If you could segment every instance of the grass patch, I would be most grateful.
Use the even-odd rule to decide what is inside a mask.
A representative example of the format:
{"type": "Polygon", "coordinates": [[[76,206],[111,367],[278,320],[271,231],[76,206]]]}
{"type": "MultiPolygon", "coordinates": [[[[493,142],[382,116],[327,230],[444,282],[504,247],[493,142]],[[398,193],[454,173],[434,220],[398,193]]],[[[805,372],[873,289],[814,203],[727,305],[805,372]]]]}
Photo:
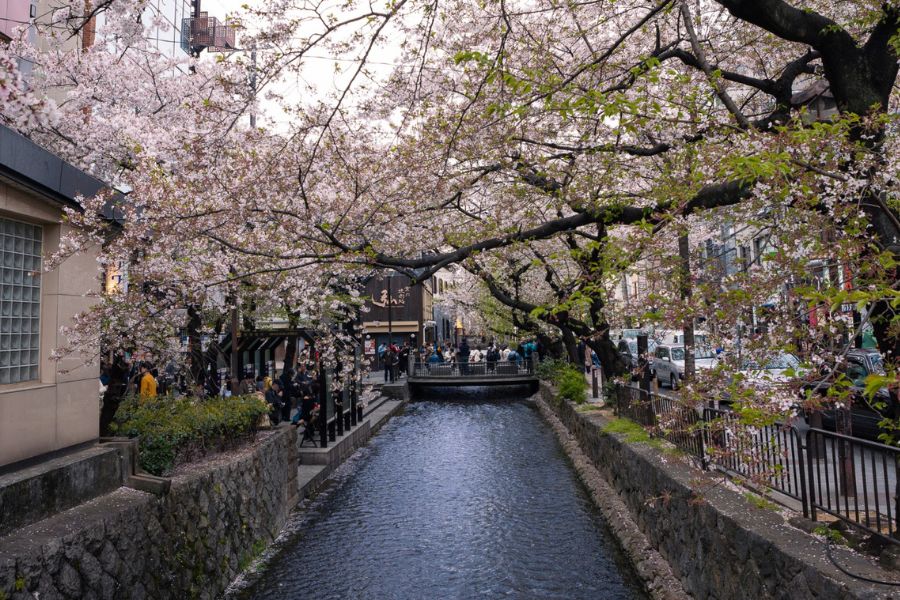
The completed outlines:
{"type": "Polygon", "coordinates": [[[585,403],[575,407],[576,412],[583,413],[598,411],[605,409],[602,405],[597,404],[585,403]]]}
{"type": "Polygon", "coordinates": [[[624,435],[624,441],[628,443],[639,443],[644,444],[662,453],[673,456],[681,456],[685,453],[679,448],[666,442],[664,438],[651,436],[645,428],[631,420],[623,418],[614,418],[603,427],[602,431],[607,433],[624,435]]]}
{"type": "Polygon", "coordinates": [[[744,497],[758,509],[777,511],[779,506],[765,498],[762,497],[751,492],[745,492],[744,497]]]}
{"type": "Polygon", "coordinates": [[[836,544],[847,545],[847,539],[839,532],[823,524],[816,527],[813,531],[814,534],[822,536],[836,544]]]}

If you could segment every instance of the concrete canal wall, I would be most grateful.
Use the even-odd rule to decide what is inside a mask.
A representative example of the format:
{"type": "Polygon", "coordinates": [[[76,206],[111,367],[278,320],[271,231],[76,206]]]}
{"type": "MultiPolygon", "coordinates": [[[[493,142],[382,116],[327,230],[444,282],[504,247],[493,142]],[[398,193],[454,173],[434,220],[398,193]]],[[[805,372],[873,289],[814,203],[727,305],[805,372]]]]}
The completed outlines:
{"type": "Polygon", "coordinates": [[[168,494],[158,496],[124,487],[18,530],[0,539],[0,598],[49,600],[73,598],[216,598],[256,553],[277,536],[297,500],[296,429],[289,427],[265,432],[249,447],[217,456],[191,467],[189,473],[173,476],[168,494]]]}
{"type": "MultiPolygon", "coordinates": [[[[757,599],[764,598],[807,599],[896,598],[897,588],[867,583],[844,575],[828,560],[823,541],[789,525],[779,511],[755,506],[740,492],[722,483],[722,479],[693,467],[685,456],[625,440],[625,436],[605,432],[612,417],[599,411],[578,412],[573,404],[557,399],[552,388],[542,382],[536,401],[552,426],[557,419],[565,428],[560,438],[564,446],[577,444],[576,453],[566,448],[584,478],[584,469],[579,469],[579,454],[588,457],[617,498],[612,501],[613,513],[604,509],[611,525],[655,598],[665,598],[666,571],[653,563],[656,554],[664,558],[685,591],[696,599],[757,599]],[[628,515],[615,515],[616,500],[621,502],[628,515]],[[624,522],[633,521],[643,535],[636,535],[624,522]]],[[[896,580],[896,576],[877,567],[872,561],[842,548],[835,548],[834,556],[849,571],[880,580],[896,580]]]]}
{"type": "MultiPolygon", "coordinates": [[[[380,397],[368,407],[363,421],[324,448],[301,446],[296,428],[288,425],[260,433],[251,445],[184,466],[170,481],[156,479],[146,492],[116,484],[110,489],[100,488],[89,501],[77,497],[54,513],[50,510],[30,524],[0,530],[0,600],[216,598],[277,537],[300,500],[314,493],[333,471],[405,404],[380,397]]],[[[104,444],[96,453],[108,458],[117,452],[104,444]]],[[[0,494],[0,509],[11,501],[0,494]]],[[[112,462],[128,459],[121,455],[112,462]]]]}

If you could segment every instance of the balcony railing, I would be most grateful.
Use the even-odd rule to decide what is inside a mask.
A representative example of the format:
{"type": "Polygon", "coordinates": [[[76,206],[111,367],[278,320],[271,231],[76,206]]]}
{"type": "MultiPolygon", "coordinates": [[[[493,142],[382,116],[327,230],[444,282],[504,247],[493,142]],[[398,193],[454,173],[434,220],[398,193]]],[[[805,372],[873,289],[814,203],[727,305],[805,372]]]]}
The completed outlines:
{"type": "Polygon", "coordinates": [[[182,19],[181,46],[186,53],[197,53],[205,49],[211,52],[220,52],[236,49],[235,36],[235,28],[232,24],[219,22],[218,18],[208,16],[206,12],[201,12],[199,17],[182,19]]]}

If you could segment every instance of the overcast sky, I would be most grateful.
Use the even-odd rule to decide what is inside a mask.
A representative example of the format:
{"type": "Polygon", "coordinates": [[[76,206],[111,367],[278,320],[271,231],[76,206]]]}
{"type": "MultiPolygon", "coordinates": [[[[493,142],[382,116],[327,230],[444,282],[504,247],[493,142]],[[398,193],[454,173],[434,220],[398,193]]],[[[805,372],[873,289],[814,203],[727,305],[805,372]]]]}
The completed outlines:
{"type": "MultiPolygon", "coordinates": [[[[321,47],[305,57],[302,72],[298,75],[290,74],[272,88],[280,94],[292,99],[311,100],[324,98],[330,94],[343,89],[358,64],[353,60],[356,55],[337,56],[329,55],[327,49],[321,47]],[[312,86],[315,91],[310,93],[308,86],[312,86]]],[[[241,5],[260,3],[266,0],[203,0],[201,9],[222,21],[228,16],[242,13],[241,5]]],[[[386,78],[399,54],[399,50],[392,48],[392,43],[383,48],[379,48],[371,57],[367,70],[377,78],[386,78]]],[[[284,125],[286,118],[273,104],[263,102],[262,111],[265,117],[261,124],[273,125],[280,130],[279,124],[284,125]]],[[[251,34],[258,31],[259,24],[244,21],[251,34]]],[[[241,46],[240,33],[236,42],[241,46]]],[[[335,6],[341,5],[336,1],[335,6]]]]}

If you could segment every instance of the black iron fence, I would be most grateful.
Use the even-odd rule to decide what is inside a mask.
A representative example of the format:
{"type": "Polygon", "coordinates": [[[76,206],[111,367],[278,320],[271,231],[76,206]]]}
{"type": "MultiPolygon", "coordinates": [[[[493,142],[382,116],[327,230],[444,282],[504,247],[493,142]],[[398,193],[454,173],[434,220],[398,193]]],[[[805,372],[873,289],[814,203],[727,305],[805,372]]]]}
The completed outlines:
{"type": "Polygon", "coordinates": [[[731,411],[706,407],[694,408],[686,406],[678,400],[629,386],[617,386],[615,393],[615,411],[647,427],[652,435],[663,437],[698,460],[703,468],[714,467],[740,479],[758,491],[768,494],[778,501],[778,493],[799,502],[804,516],[813,520],[839,519],[893,543],[900,543],[898,532],[898,473],[900,469],[900,448],[806,426],[805,422],[747,424],[731,411]]]}

